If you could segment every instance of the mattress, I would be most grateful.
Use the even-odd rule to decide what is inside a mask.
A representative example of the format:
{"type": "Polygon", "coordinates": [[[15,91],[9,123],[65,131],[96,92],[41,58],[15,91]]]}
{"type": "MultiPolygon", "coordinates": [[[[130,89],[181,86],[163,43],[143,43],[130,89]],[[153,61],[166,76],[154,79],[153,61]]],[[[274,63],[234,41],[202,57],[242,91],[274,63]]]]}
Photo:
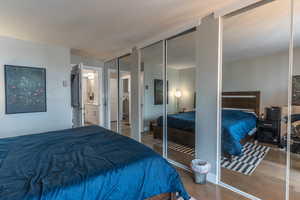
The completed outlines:
{"type": "Polygon", "coordinates": [[[115,133],[100,127],[94,126],[86,127],[10,138],[0,139],[0,194],[1,200],[65,200],[67,199],[78,200],[86,199],[91,200],[142,200],[162,193],[177,192],[186,200],[189,198],[175,169],[164,159],[149,148],[127,137],[115,133]]]}

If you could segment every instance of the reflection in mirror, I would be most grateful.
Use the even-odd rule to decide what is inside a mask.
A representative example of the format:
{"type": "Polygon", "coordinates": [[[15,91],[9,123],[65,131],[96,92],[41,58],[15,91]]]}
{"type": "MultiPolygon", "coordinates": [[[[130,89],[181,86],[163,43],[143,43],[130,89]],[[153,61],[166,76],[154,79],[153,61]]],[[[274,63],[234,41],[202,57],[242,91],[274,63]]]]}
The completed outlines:
{"type": "Polygon", "coordinates": [[[127,55],[120,58],[119,59],[119,87],[120,85],[119,92],[119,133],[126,136],[131,137],[131,85],[131,80],[132,76],[131,71],[131,55],[127,55]]]}
{"type": "Polygon", "coordinates": [[[286,158],[287,156],[285,139],[287,134],[287,127],[284,119],[287,115],[288,95],[289,57],[290,16],[289,1],[283,0],[276,0],[233,16],[224,17],[223,44],[222,113],[221,130],[221,181],[247,193],[262,199],[285,199],[286,158]]]}
{"type": "Polygon", "coordinates": [[[162,124],[157,121],[158,118],[163,115],[163,51],[163,42],[158,42],[141,50],[141,114],[141,125],[142,129],[141,138],[142,143],[148,146],[156,151],[160,153],[162,152],[162,138],[154,136],[154,132],[158,129],[161,129],[162,124]]]}
{"type": "MultiPolygon", "coordinates": [[[[186,166],[190,166],[191,159],[194,159],[195,153],[195,100],[196,92],[195,94],[196,64],[196,47],[195,30],[185,33],[167,40],[167,83],[168,87],[167,124],[167,136],[168,140],[167,145],[168,158],[186,166]]],[[[162,137],[162,129],[155,131],[154,134],[158,137],[162,137]]],[[[158,120],[158,124],[162,124],[162,116],[156,120],[158,120]]]]}
{"type": "Polygon", "coordinates": [[[300,198],[300,58],[300,1],[294,1],[294,53],[292,81],[292,93],[291,126],[291,131],[290,160],[290,200],[296,200],[300,198]]]}
{"type": "Polygon", "coordinates": [[[109,123],[110,129],[111,130],[117,132],[118,132],[118,125],[117,127],[118,121],[118,70],[117,61],[115,60],[113,60],[109,62],[108,67],[108,107],[109,119],[110,125],[109,123]]]}

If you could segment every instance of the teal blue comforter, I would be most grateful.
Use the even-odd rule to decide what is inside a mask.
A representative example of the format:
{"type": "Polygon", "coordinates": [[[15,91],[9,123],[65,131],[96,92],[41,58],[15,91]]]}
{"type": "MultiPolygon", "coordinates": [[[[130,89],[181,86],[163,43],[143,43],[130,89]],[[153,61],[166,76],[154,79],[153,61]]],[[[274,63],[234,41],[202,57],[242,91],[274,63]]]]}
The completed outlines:
{"type": "Polygon", "coordinates": [[[251,131],[255,130],[257,122],[257,117],[255,114],[239,110],[229,110],[223,109],[222,112],[222,152],[231,155],[238,156],[242,155],[242,151],[243,147],[240,141],[248,136],[251,131]]]}
{"type": "Polygon", "coordinates": [[[131,139],[97,126],[91,126],[89,127],[79,128],[33,135],[2,139],[0,139],[0,199],[3,200],[142,200],[158,194],[170,192],[178,192],[186,200],[190,199],[189,198],[175,169],[164,159],[149,148],[131,139]]]}

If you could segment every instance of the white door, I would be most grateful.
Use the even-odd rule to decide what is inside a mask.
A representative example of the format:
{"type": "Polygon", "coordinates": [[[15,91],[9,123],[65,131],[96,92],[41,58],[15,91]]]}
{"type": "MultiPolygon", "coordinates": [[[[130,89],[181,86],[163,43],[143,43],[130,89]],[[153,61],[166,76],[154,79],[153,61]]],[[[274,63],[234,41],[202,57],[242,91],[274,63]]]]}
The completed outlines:
{"type": "Polygon", "coordinates": [[[73,127],[79,127],[84,125],[84,113],[83,104],[82,85],[82,65],[80,64],[81,65],[76,65],[72,67],[71,76],[71,103],[73,110],[73,117],[72,121],[73,123],[73,127]]]}

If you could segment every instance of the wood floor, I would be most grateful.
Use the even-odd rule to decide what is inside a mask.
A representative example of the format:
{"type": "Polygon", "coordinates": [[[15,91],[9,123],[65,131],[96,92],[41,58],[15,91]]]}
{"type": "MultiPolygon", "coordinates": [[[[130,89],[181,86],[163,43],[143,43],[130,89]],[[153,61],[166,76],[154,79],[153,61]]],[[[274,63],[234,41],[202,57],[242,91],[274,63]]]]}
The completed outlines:
{"type": "MultiPolygon", "coordinates": [[[[253,195],[261,199],[265,199],[280,200],[285,199],[285,188],[286,184],[285,180],[286,176],[286,152],[277,148],[271,148],[271,149],[263,160],[251,176],[249,176],[236,172],[222,168],[221,171],[221,180],[226,183],[235,187],[243,191],[253,195]]],[[[300,166],[300,162],[299,156],[295,155],[291,155],[292,164],[290,184],[290,193],[291,195],[290,200],[300,200],[300,172],[299,168],[300,166]]]]}
{"type": "MultiPolygon", "coordinates": [[[[270,151],[262,162],[251,176],[247,176],[239,173],[228,170],[222,168],[221,172],[222,176],[222,181],[239,189],[262,199],[269,200],[280,200],[284,199],[285,183],[285,168],[286,156],[284,151],[273,149],[270,151]]],[[[198,200],[240,200],[247,199],[225,188],[209,183],[202,185],[194,184],[192,174],[181,169],[177,169],[187,190],[191,196],[195,197],[198,200]]],[[[292,164],[291,177],[290,200],[300,200],[300,156],[296,155],[291,156],[292,164]]],[[[157,143],[151,135],[144,135],[142,138],[142,142],[146,145],[160,152],[162,150],[154,147],[157,143]]],[[[180,157],[184,157],[169,152],[169,156],[174,156],[175,160],[180,161],[180,157]]],[[[123,132],[124,135],[130,136],[130,128],[126,127],[123,132]]],[[[190,163],[185,159],[181,160],[186,164],[190,163]]]]}
{"type": "Polygon", "coordinates": [[[209,183],[203,185],[197,184],[196,185],[193,181],[192,174],[188,172],[181,169],[177,169],[180,175],[184,185],[188,193],[192,196],[198,200],[244,200],[248,199],[235,193],[225,188],[209,183]]]}
{"type": "MultiPolygon", "coordinates": [[[[285,151],[280,150],[277,148],[272,148],[269,152],[265,158],[257,168],[254,173],[250,176],[245,175],[225,169],[221,168],[222,181],[237,188],[243,191],[258,197],[262,199],[271,200],[279,200],[284,199],[285,193],[286,154],[285,151]]],[[[290,200],[300,200],[300,155],[291,155],[292,166],[290,183],[291,183],[290,190],[290,200]]],[[[162,151],[161,146],[159,149],[158,141],[154,140],[151,134],[147,134],[142,136],[142,142],[155,150],[160,153],[162,151]]],[[[168,155],[174,160],[189,166],[190,161],[192,158],[187,156],[181,155],[179,153],[173,152],[169,150],[168,155]]],[[[225,199],[223,192],[219,192],[220,197],[218,198],[225,199]]],[[[212,188],[208,191],[214,191],[212,188]]],[[[232,193],[231,191],[227,191],[227,193],[232,193]]]]}

